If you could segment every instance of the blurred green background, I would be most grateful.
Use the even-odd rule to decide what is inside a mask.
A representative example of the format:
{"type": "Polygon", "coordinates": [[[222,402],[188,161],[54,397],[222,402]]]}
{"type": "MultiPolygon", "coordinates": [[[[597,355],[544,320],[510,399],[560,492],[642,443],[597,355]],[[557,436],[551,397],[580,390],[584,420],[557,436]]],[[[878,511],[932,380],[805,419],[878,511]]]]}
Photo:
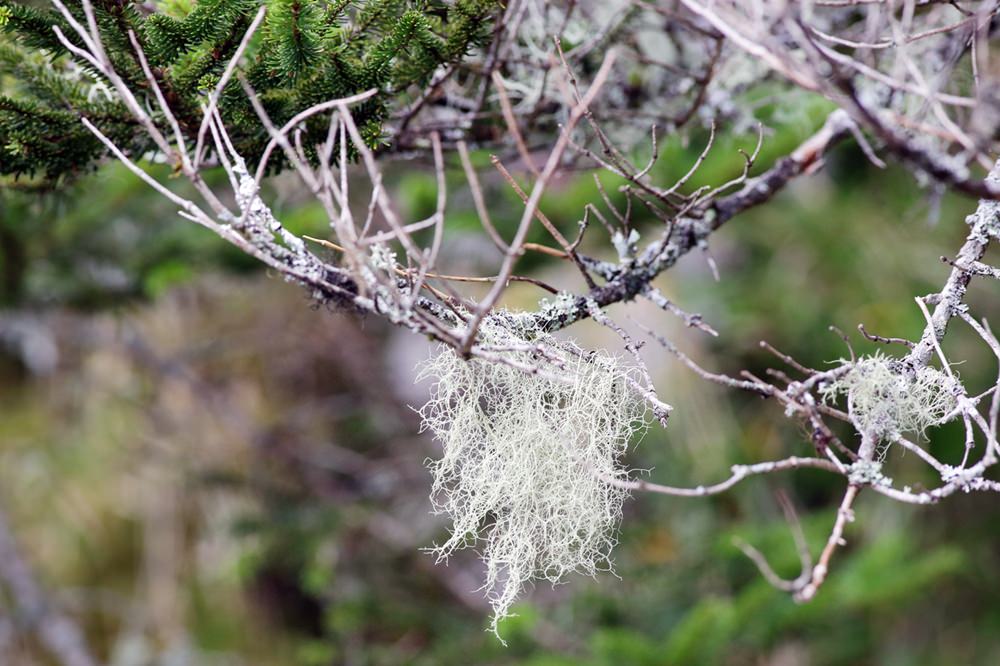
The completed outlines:
{"type": "MultiPolygon", "coordinates": [[[[915,508],[863,493],[828,581],[814,601],[801,606],[768,585],[732,542],[736,536],[762,550],[783,576],[797,576],[798,555],[774,494],[785,490],[800,514],[815,555],[828,535],[844,483],[822,472],[804,471],[746,481],[731,492],[708,500],[639,495],[628,503],[615,559],[617,574],[536,587],[502,628],[508,648],[486,631],[488,608],[478,591],[482,572],[473,551],[437,566],[423,548],[442,538],[448,525],[429,513],[427,459],[440,446],[419,433],[415,412],[427,388],[413,383],[414,365],[430,352],[430,343],[371,318],[356,318],[314,307],[302,291],[266,273],[203,230],[176,217],[171,206],[122,169],[111,165],[57,196],[8,189],[0,195],[0,499],[22,549],[51,595],[84,629],[93,651],[107,664],[381,665],[386,664],[672,665],[705,664],[929,665],[1000,664],[1000,507],[993,496],[959,495],[936,507],[915,508]]],[[[875,350],[854,332],[860,322],[879,334],[915,338],[923,323],[912,297],[940,289],[948,270],[937,258],[960,246],[973,200],[928,196],[905,171],[873,169],[852,144],[830,154],[825,169],[794,184],[772,203],[734,219],[712,238],[710,252],[721,272],[717,283],[704,256],[693,252],[656,283],[685,310],[700,312],[721,334],[713,339],[642,303],[612,308],[654,327],[711,370],[760,374],[780,363],[757,346],[763,338],[807,365],[821,366],[849,353],[830,325],[846,330],[859,354],[875,350]]],[[[644,349],[662,397],[676,407],[667,430],[652,428],[630,453],[629,463],[659,482],[694,486],[723,479],[730,465],[812,452],[807,436],[772,403],[707,384],[651,344],[644,349]]],[[[456,168],[443,264],[451,273],[490,274],[499,259],[481,232],[456,168]]],[[[390,166],[389,186],[404,213],[414,219],[433,209],[435,193],[429,168],[416,161],[390,166]]],[[[602,204],[590,175],[559,181],[542,204],[555,223],[571,234],[586,203],[602,204]]],[[[792,116],[772,113],[758,172],[816,128],[823,109],[805,107],[792,116]]],[[[286,226],[316,236],[328,235],[321,212],[291,180],[278,179],[272,193],[286,226]]],[[[18,630],[0,637],[0,664],[50,664],[8,594],[0,592],[0,609],[18,630]]],[[[988,351],[957,326],[945,347],[971,385],[988,387],[997,374],[988,351]]],[[[742,167],[736,147],[752,148],[754,136],[722,136],[692,186],[725,181],[742,167]]],[[[509,234],[518,219],[518,199],[487,171],[488,155],[478,155],[496,223],[509,234]]],[[[688,170],[705,137],[687,143],[664,139],[656,178],[666,184],[688,170]]],[[[555,260],[532,257],[521,268],[553,284],[580,292],[580,277],[555,260]]],[[[932,484],[917,458],[892,451],[887,472],[900,484],[932,484]]],[[[975,285],[968,300],[975,314],[1000,321],[995,285],[975,285]]],[[[962,434],[951,426],[929,433],[934,453],[957,460],[962,434]]],[[[569,331],[585,345],[618,347],[613,335],[586,323],[569,331]]],[[[521,284],[508,293],[506,305],[530,309],[544,293],[521,284]]],[[[611,258],[608,240],[594,227],[584,244],[588,252],[611,258]]],[[[652,219],[643,221],[644,236],[656,233],[652,219]]],[[[610,193],[619,184],[601,176],[610,193]]]]}

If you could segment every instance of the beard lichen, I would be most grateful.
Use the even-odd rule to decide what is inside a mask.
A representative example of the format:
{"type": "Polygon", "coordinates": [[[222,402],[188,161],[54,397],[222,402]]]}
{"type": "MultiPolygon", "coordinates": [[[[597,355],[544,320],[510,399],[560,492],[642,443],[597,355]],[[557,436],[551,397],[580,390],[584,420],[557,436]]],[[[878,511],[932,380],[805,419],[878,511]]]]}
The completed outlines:
{"type": "Polygon", "coordinates": [[[420,411],[424,426],[444,445],[441,459],[428,463],[434,478],[431,498],[435,512],[448,515],[453,523],[449,540],[430,549],[441,561],[460,548],[479,547],[486,570],[483,588],[493,610],[491,628],[494,632],[526,585],[540,579],[557,584],[570,572],[592,575],[611,569],[610,559],[627,491],[607,482],[628,478],[621,460],[633,435],[644,427],[644,407],[627,385],[625,367],[611,355],[590,352],[525,325],[516,315],[500,312],[483,321],[477,337],[482,348],[494,347],[507,363],[477,358],[463,360],[450,348],[442,347],[420,367],[419,379],[433,379],[430,399],[420,411]],[[525,366],[538,369],[526,373],[525,366]]]}
{"type": "Polygon", "coordinates": [[[873,355],[858,359],[848,371],[836,380],[821,388],[822,395],[828,402],[840,395],[846,395],[849,414],[861,432],[876,441],[887,442],[904,433],[924,433],[927,428],[941,424],[956,409],[958,388],[956,380],[936,368],[928,367],[910,368],[901,361],[877,352],[873,355]]]}

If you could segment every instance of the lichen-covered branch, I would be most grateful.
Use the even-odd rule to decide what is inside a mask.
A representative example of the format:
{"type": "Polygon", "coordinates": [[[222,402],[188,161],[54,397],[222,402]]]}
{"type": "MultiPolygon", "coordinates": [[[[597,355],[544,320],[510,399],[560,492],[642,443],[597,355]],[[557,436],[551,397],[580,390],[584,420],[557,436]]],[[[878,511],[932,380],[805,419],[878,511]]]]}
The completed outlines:
{"type": "MultiPolygon", "coordinates": [[[[90,0],[65,5],[56,0],[57,19],[46,44],[87,69],[74,73],[108,96],[130,125],[127,133],[81,105],[72,125],[178,207],[181,216],[203,226],[340,312],[379,317],[442,345],[423,373],[435,381],[423,423],[444,444],[443,458],[433,463],[435,508],[453,519],[452,536],[435,551],[442,558],[465,546],[482,545],[495,629],[527,583],[605,569],[628,491],[694,498],[721,493],[752,477],[809,468],[841,476],[844,490],[829,536],[815,562],[805,544],[798,543],[803,570],[792,582],[777,578],[763,554],[746,544],[744,549],[773,584],[806,602],[819,592],[854,518],[855,499],[869,490],[896,501],[928,505],[960,492],[1000,492],[990,474],[999,458],[1000,382],[985,392],[972,393],[952,369],[941,344],[956,317],[968,325],[1000,362],[1000,343],[966,300],[971,280],[1000,276],[984,259],[989,246],[1000,239],[1000,163],[995,163],[1000,112],[984,63],[999,2],[964,10],[955,3],[895,3],[629,0],[622,3],[513,1],[500,13],[490,2],[454,2],[443,24],[406,11],[360,59],[329,53],[323,63],[301,63],[317,93],[284,107],[267,93],[304,83],[286,71],[287,87],[271,79],[252,47],[254,31],[272,26],[271,5],[243,15],[213,64],[205,102],[178,103],[173,55],[143,32],[128,31],[128,59],[111,57],[105,47],[109,34],[90,0]],[[622,458],[632,436],[645,428],[650,414],[668,428],[669,394],[661,395],[638,341],[607,307],[641,297],[697,331],[725,341],[738,332],[719,330],[660,293],[653,281],[748,210],[768,204],[796,182],[821,169],[828,151],[851,139],[876,169],[893,160],[915,171],[914,188],[981,196],[942,290],[917,301],[928,322],[919,339],[875,335],[854,321],[866,339],[907,348],[905,356],[855,355],[820,371],[761,341],[781,364],[760,377],[745,370],[734,377],[705,369],[654,327],[644,331],[701,379],[766,398],[804,428],[807,451],[789,451],[781,459],[733,466],[729,477],[712,485],[676,488],[633,477],[622,458]],[[741,95],[760,86],[789,106],[823,96],[826,119],[812,137],[763,168],[759,162],[768,132],[741,95]],[[451,147],[489,246],[500,254],[482,275],[461,275],[443,264],[456,185],[447,175],[451,147]],[[302,239],[285,227],[263,195],[269,173],[291,170],[326,214],[330,238],[302,239]],[[426,160],[436,189],[433,212],[425,219],[405,219],[384,180],[383,161],[398,152],[426,160]],[[578,168],[595,173],[595,198],[578,212],[576,230],[559,229],[543,198],[558,177],[578,168]],[[692,187],[722,128],[757,137],[733,179],[692,187]],[[513,229],[504,229],[487,203],[488,175],[476,173],[472,152],[492,150],[500,187],[509,187],[522,203],[513,229]],[[589,351],[552,334],[589,317],[615,333],[629,361],[602,350],[589,351]],[[514,270],[528,251],[568,264],[580,287],[563,291],[514,270]],[[964,427],[966,450],[958,466],[937,459],[918,436],[952,421],[964,427]],[[659,165],[663,141],[705,136],[704,147],[671,183],[659,165]],[[888,473],[902,451],[912,453],[938,481],[927,491],[899,485],[888,473]],[[506,289],[516,280],[551,293],[534,310],[506,310],[506,289]],[[149,175],[147,159],[173,164],[197,194],[187,199],[149,175]],[[209,187],[203,173],[211,167],[224,172],[228,186],[209,187]],[[659,50],[634,35],[651,27],[663,33],[659,50]],[[598,173],[612,174],[622,185],[608,193],[598,173]],[[334,259],[321,258],[304,240],[335,251],[334,259]],[[536,228],[549,235],[546,244],[529,240],[536,228]],[[486,286],[482,297],[464,288],[474,282],[486,286]],[[405,98],[395,107],[386,100],[388,90],[405,98]]],[[[364,16],[351,14],[350,34],[364,44],[364,16]]],[[[22,157],[31,142],[15,136],[3,149],[22,157]]],[[[295,59],[268,31],[262,47],[295,59]]],[[[29,112],[4,100],[0,114],[29,112]]]]}

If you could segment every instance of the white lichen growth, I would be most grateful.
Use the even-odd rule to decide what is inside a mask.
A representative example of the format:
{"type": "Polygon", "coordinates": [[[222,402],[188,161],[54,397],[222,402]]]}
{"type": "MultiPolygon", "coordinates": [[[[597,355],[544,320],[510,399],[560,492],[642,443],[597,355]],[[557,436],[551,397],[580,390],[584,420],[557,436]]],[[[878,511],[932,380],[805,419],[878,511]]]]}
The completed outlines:
{"type": "Polygon", "coordinates": [[[848,468],[848,479],[851,484],[857,485],[878,486],[891,487],[893,481],[882,472],[883,465],[880,461],[859,459],[853,463],[848,468]]]}
{"type": "Polygon", "coordinates": [[[372,246],[370,257],[370,264],[372,268],[379,270],[391,275],[398,265],[396,253],[390,247],[383,243],[377,243],[372,246]]]}
{"type": "Polygon", "coordinates": [[[862,433],[877,441],[890,441],[895,437],[904,433],[924,433],[927,428],[941,424],[954,412],[960,387],[955,380],[945,373],[932,367],[910,368],[900,361],[879,353],[858,359],[848,371],[839,378],[821,389],[824,398],[829,401],[840,395],[846,395],[849,415],[862,433]]]}
{"type": "MultiPolygon", "coordinates": [[[[564,324],[568,324],[574,322],[578,317],[576,305],[576,296],[569,292],[565,291],[560,291],[555,297],[553,301],[544,298],[539,301],[539,313],[544,319],[552,321],[560,321],[564,324]]],[[[526,320],[534,315],[528,315],[528,317],[520,317],[526,320]]]]}
{"type": "Polygon", "coordinates": [[[642,236],[634,229],[631,229],[627,237],[620,231],[616,231],[612,237],[612,242],[618,254],[620,262],[626,262],[635,255],[637,249],[637,245],[642,236]]]}
{"type": "Polygon", "coordinates": [[[443,457],[429,464],[434,477],[431,499],[436,512],[449,515],[453,523],[450,539],[430,550],[443,560],[458,549],[479,546],[486,569],[484,590],[493,610],[491,629],[495,632],[526,584],[539,579],[556,584],[572,571],[589,575],[611,570],[610,558],[627,491],[607,482],[628,477],[621,460],[632,437],[644,426],[644,407],[627,385],[625,368],[618,359],[602,353],[588,353],[573,344],[524,327],[522,318],[499,312],[485,319],[479,331],[479,346],[492,349],[506,362],[476,358],[464,360],[445,346],[420,367],[419,379],[434,379],[429,402],[420,410],[424,424],[443,445],[443,457]]]}

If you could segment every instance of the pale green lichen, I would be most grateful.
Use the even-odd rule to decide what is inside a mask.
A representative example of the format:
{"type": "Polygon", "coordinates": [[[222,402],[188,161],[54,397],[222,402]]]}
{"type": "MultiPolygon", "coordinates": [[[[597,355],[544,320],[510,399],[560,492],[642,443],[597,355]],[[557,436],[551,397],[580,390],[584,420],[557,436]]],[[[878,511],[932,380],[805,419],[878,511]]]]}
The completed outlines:
{"type": "Polygon", "coordinates": [[[610,569],[609,554],[614,544],[626,490],[606,482],[628,477],[620,460],[634,434],[643,427],[643,407],[626,383],[626,370],[613,356],[585,352],[571,343],[559,341],[538,330],[522,331],[521,318],[500,312],[484,320],[478,336],[481,346],[509,350],[496,352],[522,369],[500,362],[478,359],[464,360],[444,346],[420,368],[420,377],[434,379],[429,402],[420,410],[424,424],[443,445],[443,457],[429,464],[434,477],[432,500],[436,512],[449,515],[453,523],[450,539],[432,549],[442,559],[461,548],[479,546],[486,569],[485,592],[493,608],[492,628],[494,632],[526,584],[539,579],[557,583],[572,571],[590,575],[610,569]],[[522,366],[534,366],[539,372],[526,373],[522,366]]]}
{"type": "Polygon", "coordinates": [[[956,409],[957,382],[947,374],[931,367],[909,368],[902,362],[880,353],[858,359],[848,371],[835,381],[823,387],[820,392],[828,402],[840,395],[846,395],[849,414],[862,433],[878,441],[886,441],[904,433],[924,433],[927,428],[941,424],[956,409]]]}
{"type": "Polygon", "coordinates": [[[888,487],[892,487],[892,479],[884,475],[882,471],[882,463],[878,461],[858,459],[848,467],[848,479],[851,484],[860,485],[883,486],[888,487]]]}

